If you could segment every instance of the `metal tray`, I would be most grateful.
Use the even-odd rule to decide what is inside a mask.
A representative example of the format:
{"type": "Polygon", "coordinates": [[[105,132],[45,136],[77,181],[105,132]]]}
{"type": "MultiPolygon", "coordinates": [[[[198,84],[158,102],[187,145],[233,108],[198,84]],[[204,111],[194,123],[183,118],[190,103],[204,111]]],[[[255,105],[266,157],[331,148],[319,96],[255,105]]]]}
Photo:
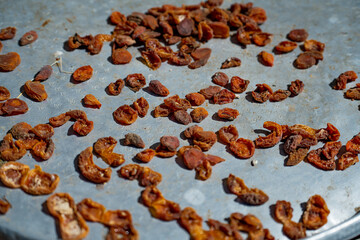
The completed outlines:
{"type": "MultiPolygon", "coordinates": [[[[267,11],[268,19],[262,26],[263,31],[275,34],[272,43],[265,47],[248,46],[245,50],[229,39],[214,39],[203,45],[212,49],[212,54],[206,66],[195,70],[164,64],[154,72],[137,60],[141,53],[135,48],[129,48],[134,58],[130,64],[121,67],[109,63],[110,45],[105,44],[100,54],[91,56],[82,50],[67,52],[63,47],[66,40],[75,33],[82,35],[112,32],[113,26],[107,24],[107,19],[112,11],[117,10],[127,15],[134,11],[145,12],[148,8],[168,3],[177,5],[196,3],[189,0],[180,1],[170,0],[142,1],[138,0],[40,1],[18,1],[2,0],[0,4],[0,27],[15,26],[18,30],[15,39],[4,41],[2,53],[14,51],[21,55],[22,63],[14,72],[0,73],[0,85],[7,87],[13,97],[19,96],[22,84],[28,80],[44,65],[55,61],[54,53],[61,50],[64,70],[72,71],[81,66],[90,64],[95,70],[92,80],[79,84],[72,84],[69,74],[61,73],[55,67],[52,78],[44,82],[49,97],[45,102],[37,103],[21,95],[29,106],[29,112],[24,115],[0,118],[0,134],[2,138],[15,123],[25,121],[34,126],[71,109],[83,109],[94,122],[94,129],[87,137],[78,137],[71,132],[71,122],[57,129],[53,138],[56,146],[55,153],[47,162],[36,162],[29,153],[19,161],[32,167],[37,163],[45,171],[58,174],[61,180],[55,192],[69,192],[77,203],[87,196],[101,203],[108,209],[127,209],[132,213],[134,223],[142,239],[189,239],[188,235],[175,221],[163,222],[151,217],[147,208],[137,201],[143,188],[135,181],[127,181],[118,177],[115,168],[110,182],[104,185],[96,185],[84,180],[75,169],[74,162],[77,155],[101,137],[112,136],[118,140],[122,139],[126,133],[133,132],[141,135],[148,147],[158,142],[162,135],[178,135],[189,126],[180,125],[166,118],[153,118],[150,114],[127,127],[119,125],[112,119],[112,112],[121,105],[131,103],[141,96],[149,101],[151,110],[162,102],[164,98],[152,96],[143,90],[136,93],[125,87],[119,96],[108,96],[104,90],[108,84],[131,73],[143,73],[147,81],[158,79],[169,88],[171,95],[177,94],[183,98],[187,93],[197,91],[211,84],[211,78],[225,59],[235,56],[242,60],[241,67],[224,70],[230,77],[236,75],[251,81],[247,91],[252,91],[257,83],[267,83],[275,89],[285,89],[290,82],[300,78],[305,84],[305,91],[297,97],[288,99],[282,102],[258,104],[248,101],[245,93],[232,103],[224,106],[205,104],[210,116],[200,124],[204,129],[216,131],[222,126],[233,124],[238,128],[241,137],[252,139],[258,137],[254,130],[261,129],[264,121],[272,121],[289,125],[300,123],[316,128],[326,127],[326,123],[331,122],[340,130],[343,145],[360,131],[358,102],[344,99],[342,91],[333,91],[328,84],[341,73],[348,70],[358,71],[360,64],[360,2],[356,0],[343,1],[331,0],[310,1],[264,0],[254,1],[254,5],[262,7],[267,11]],[[310,37],[325,43],[324,61],[306,70],[295,69],[292,64],[297,55],[301,52],[299,48],[288,54],[275,56],[275,65],[271,68],[262,66],[255,57],[261,50],[270,51],[279,42],[285,39],[287,33],[294,28],[306,28],[310,37]],[[231,123],[218,121],[212,117],[217,110],[226,106],[238,109],[241,115],[231,123]],[[103,105],[99,111],[82,107],[81,99],[88,93],[95,95],[103,105]],[[17,41],[26,32],[34,29],[39,33],[39,39],[31,45],[20,47],[17,41]]],[[[265,228],[269,228],[276,239],[286,239],[281,230],[282,226],[274,221],[270,214],[271,206],[278,200],[290,201],[294,210],[293,220],[298,221],[302,212],[302,205],[311,195],[318,194],[324,197],[331,211],[326,225],[315,231],[307,231],[308,237],[320,233],[330,238],[328,229],[336,226],[334,239],[345,239],[352,236],[342,236],[343,231],[338,231],[339,224],[353,216],[359,204],[360,190],[357,164],[344,171],[325,172],[305,163],[292,167],[284,167],[284,158],[278,145],[270,149],[258,150],[250,160],[241,160],[228,153],[222,144],[216,143],[208,153],[224,157],[226,161],[214,167],[211,178],[205,182],[194,179],[195,172],[184,169],[175,157],[168,159],[156,158],[146,165],[163,174],[163,180],[158,187],[166,198],[179,203],[182,208],[192,206],[204,220],[211,218],[222,221],[233,212],[250,213],[260,218],[265,228]],[[257,187],[268,193],[270,199],[265,205],[251,208],[236,201],[236,196],[224,192],[223,181],[231,173],[241,177],[249,187],[257,187]],[[251,166],[250,162],[255,159],[259,162],[256,166],[251,166]]],[[[49,196],[30,196],[18,189],[9,189],[0,185],[0,195],[5,197],[13,204],[6,216],[0,216],[0,239],[59,239],[54,219],[46,213],[44,203],[49,196]]],[[[88,239],[103,239],[108,229],[97,223],[88,223],[90,228],[88,239]]],[[[126,164],[133,163],[133,157],[139,150],[118,144],[114,150],[125,155],[126,164]]],[[[353,236],[359,233],[358,228],[350,226],[353,236]]],[[[233,1],[225,0],[222,7],[229,7],[233,1]]],[[[95,159],[96,164],[106,167],[100,159],[95,159]]],[[[188,145],[187,141],[181,139],[181,145],[188,145]]]]}

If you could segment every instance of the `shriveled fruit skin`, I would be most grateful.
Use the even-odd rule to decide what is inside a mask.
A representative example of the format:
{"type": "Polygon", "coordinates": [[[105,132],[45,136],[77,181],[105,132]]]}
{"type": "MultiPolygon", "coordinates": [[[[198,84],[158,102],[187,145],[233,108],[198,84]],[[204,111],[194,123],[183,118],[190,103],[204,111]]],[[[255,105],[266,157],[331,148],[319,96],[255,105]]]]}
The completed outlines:
{"type": "Polygon", "coordinates": [[[0,72],[9,72],[15,70],[18,65],[20,65],[21,61],[20,55],[18,53],[14,52],[9,52],[9,53],[1,55],[0,56],[0,72]]]}

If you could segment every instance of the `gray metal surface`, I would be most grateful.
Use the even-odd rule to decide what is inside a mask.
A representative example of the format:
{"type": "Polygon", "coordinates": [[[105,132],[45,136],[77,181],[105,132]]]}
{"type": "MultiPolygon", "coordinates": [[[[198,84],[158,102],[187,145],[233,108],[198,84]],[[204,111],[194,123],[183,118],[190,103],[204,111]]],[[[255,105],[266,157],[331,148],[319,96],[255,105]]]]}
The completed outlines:
{"type": "MultiPolygon", "coordinates": [[[[174,94],[184,97],[187,93],[199,90],[211,84],[211,76],[219,69],[222,62],[229,57],[238,56],[242,61],[242,67],[224,70],[230,77],[236,75],[251,81],[247,91],[252,91],[257,83],[267,83],[275,89],[285,89],[290,82],[300,78],[305,84],[305,91],[297,97],[288,99],[282,102],[258,104],[247,101],[245,92],[233,103],[224,106],[205,104],[210,116],[200,124],[205,130],[217,131],[220,127],[231,124],[211,119],[216,110],[225,107],[237,108],[241,114],[233,123],[238,129],[241,137],[254,139],[258,136],[253,130],[262,129],[263,122],[268,120],[290,125],[300,123],[316,128],[326,127],[326,123],[331,122],[340,130],[343,144],[360,131],[358,102],[344,99],[342,91],[333,91],[328,84],[341,73],[348,70],[360,71],[360,2],[356,0],[349,1],[327,0],[316,1],[258,0],[253,3],[267,10],[268,18],[262,29],[275,35],[272,43],[262,48],[251,45],[244,49],[228,40],[214,39],[203,45],[213,50],[207,65],[196,70],[164,64],[154,72],[135,59],[141,55],[136,48],[129,48],[134,57],[130,64],[123,66],[112,65],[108,60],[111,51],[109,45],[105,44],[100,54],[91,56],[81,49],[70,52],[63,50],[63,43],[76,32],[81,35],[103,33],[110,33],[114,28],[105,21],[114,9],[126,14],[136,11],[143,12],[149,8],[167,3],[180,4],[194,4],[194,1],[157,0],[153,1],[130,0],[88,1],[19,1],[1,0],[0,5],[0,27],[15,26],[19,30],[14,40],[3,41],[3,53],[14,51],[21,55],[22,63],[14,72],[0,74],[0,85],[7,87],[13,97],[18,96],[23,83],[32,78],[43,65],[53,63],[55,51],[63,51],[63,69],[72,71],[81,66],[90,64],[95,70],[92,80],[79,84],[70,83],[70,75],[61,73],[55,67],[53,76],[44,83],[49,96],[46,101],[38,103],[22,96],[29,106],[29,112],[24,115],[0,118],[0,136],[3,137],[13,124],[24,121],[34,126],[71,109],[83,109],[94,122],[94,129],[87,137],[79,137],[70,132],[71,122],[55,130],[54,140],[56,147],[53,157],[45,162],[36,162],[29,153],[19,161],[33,167],[38,164],[47,172],[59,174],[61,180],[55,192],[69,192],[77,203],[87,196],[101,203],[108,209],[128,209],[132,214],[134,223],[140,234],[141,239],[188,239],[188,234],[175,222],[163,222],[151,217],[146,207],[137,202],[143,188],[135,181],[127,181],[118,177],[114,170],[111,181],[104,185],[96,185],[84,180],[75,169],[74,160],[81,151],[90,146],[100,137],[111,136],[120,141],[128,132],[139,133],[148,147],[158,142],[162,135],[179,135],[187,126],[180,125],[166,118],[153,118],[150,114],[129,126],[121,126],[113,121],[112,112],[121,105],[131,103],[141,96],[149,101],[151,110],[162,102],[164,98],[152,96],[143,90],[136,93],[125,87],[119,96],[108,96],[104,90],[108,84],[131,73],[143,73],[147,80],[159,79],[174,94]],[[279,42],[285,39],[286,34],[293,28],[306,28],[310,38],[326,43],[324,61],[307,70],[297,70],[291,64],[300,52],[299,48],[288,54],[275,56],[275,65],[271,68],[262,66],[255,58],[261,50],[270,51],[279,42]],[[81,99],[88,93],[95,95],[103,105],[100,110],[87,109],[82,106],[81,99]],[[39,33],[39,39],[31,45],[19,47],[17,41],[26,32],[33,29],[39,33]],[[48,25],[41,26],[48,19],[48,25]]],[[[276,239],[286,239],[281,230],[282,226],[274,221],[270,214],[271,207],[278,200],[290,201],[294,210],[293,220],[301,219],[302,205],[313,194],[319,194],[324,197],[331,212],[326,225],[315,231],[307,231],[308,236],[325,231],[341,223],[355,214],[355,208],[360,206],[359,163],[344,171],[324,172],[304,162],[294,167],[284,167],[284,158],[278,145],[269,149],[257,150],[251,160],[240,160],[228,153],[222,144],[216,143],[209,152],[227,160],[214,167],[211,178],[204,182],[194,179],[195,173],[181,167],[175,158],[167,159],[156,158],[146,165],[162,174],[163,180],[158,187],[166,198],[179,203],[182,208],[192,206],[204,220],[211,218],[222,221],[233,212],[252,213],[260,218],[265,228],[269,228],[276,239]],[[269,195],[269,201],[262,206],[250,207],[235,201],[235,195],[224,193],[223,182],[230,172],[242,178],[248,186],[260,188],[269,195]],[[249,164],[254,158],[259,162],[255,167],[249,164]]],[[[30,196],[18,189],[12,190],[0,185],[0,195],[5,197],[13,204],[6,216],[0,216],[0,239],[58,239],[55,220],[46,213],[44,203],[48,196],[30,196]]],[[[90,231],[87,239],[103,239],[108,230],[100,224],[89,223],[90,231]]],[[[128,165],[139,150],[117,144],[115,151],[124,154],[128,165]]],[[[99,166],[106,167],[100,159],[94,159],[99,166]]],[[[232,2],[225,0],[222,7],[229,7],[232,2]]],[[[332,239],[346,239],[342,234],[332,239]]],[[[181,145],[188,145],[187,141],[181,139],[181,145]]]]}

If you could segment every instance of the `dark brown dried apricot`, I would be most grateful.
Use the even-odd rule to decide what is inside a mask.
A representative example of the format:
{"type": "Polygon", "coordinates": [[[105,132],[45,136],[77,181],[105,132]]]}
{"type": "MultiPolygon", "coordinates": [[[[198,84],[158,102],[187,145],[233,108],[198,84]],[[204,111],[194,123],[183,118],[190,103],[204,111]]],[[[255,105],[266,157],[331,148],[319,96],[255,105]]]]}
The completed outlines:
{"type": "Polygon", "coordinates": [[[109,181],[110,180],[112,171],[111,168],[107,168],[103,169],[94,164],[93,160],[92,147],[88,147],[88,148],[81,152],[78,159],[78,166],[81,173],[85,178],[92,182],[97,183],[104,183],[109,181]]]}
{"type": "Polygon", "coordinates": [[[225,86],[228,84],[229,80],[229,78],[225,73],[221,72],[217,72],[212,76],[212,80],[214,83],[224,87],[225,86]]]}
{"type": "Polygon", "coordinates": [[[192,19],[185,17],[180,23],[176,25],[176,28],[180,36],[187,36],[191,35],[194,23],[192,19]]]}
{"type": "Polygon", "coordinates": [[[308,229],[314,230],[321,227],[327,223],[327,216],[328,216],[330,212],[324,199],[319,195],[314,195],[309,198],[309,199],[307,203],[305,212],[303,213],[302,220],[303,223],[307,230],[308,229]]]}
{"type": "Polygon", "coordinates": [[[48,96],[45,90],[45,86],[39,82],[35,81],[31,81],[29,80],[25,83],[24,88],[24,90],[27,95],[32,99],[40,102],[46,100],[48,96]]]}
{"type": "Polygon", "coordinates": [[[213,38],[214,35],[213,30],[205,21],[203,21],[198,24],[198,37],[199,41],[205,42],[213,38]]]}
{"type": "Polygon", "coordinates": [[[290,93],[291,91],[292,96],[296,96],[300,94],[303,90],[304,88],[304,84],[301,80],[297,79],[296,80],[291,82],[291,84],[289,88],[290,93]]]}
{"type": "Polygon", "coordinates": [[[257,87],[253,92],[252,90],[252,96],[254,100],[260,103],[266,102],[266,101],[270,99],[270,97],[273,93],[273,92],[270,86],[266,84],[256,84],[256,88],[257,87]]]}
{"type": "Polygon", "coordinates": [[[242,159],[247,159],[253,156],[253,155],[255,151],[255,146],[254,142],[248,139],[240,138],[235,141],[232,141],[230,144],[230,149],[233,153],[236,156],[242,159]]]}
{"type": "Polygon", "coordinates": [[[34,81],[44,81],[48,79],[52,74],[53,70],[51,65],[47,65],[43,66],[35,76],[34,79],[34,81]]]}
{"type": "Polygon", "coordinates": [[[231,79],[230,84],[230,90],[236,93],[240,93],[244,92],[247,88],[247,87],[250,82],[251,81],[247,80],[241,78],[237,76],[233,76],[231,79]]]}
{"type": "Polygon", "coordinates": [[[209,87],[202,89],[199,91],[201,95],[202,94],[206,99],[210,99],[214,97],[213,96],[222,90],[222,88],[218,86],[209,86],[209,87]]]}
{"type": "Polygon", "coordinates": [[[288,158],[285,164],[287,166],[293,166],[298,164],[305,159],[308,153],[309,149],[308,147],[301,147],[291,152],[290,153],[288,158]]]}
{"type": "Polygon", "coordinates": [[[7,27],[0,30],[0,40],[6,40],[13,39],[15,37],[17,29],[15,28],[17,27],[7,27]]]}
{"type": "Polygon", "coordinates": [[[47,139],[51,138],[54,134],[54,130],[52,126],[48,124],[39,124],[37,125],[31,129],[31,132],[35,134],[38,138],[43,139],[47,139]]]}
{"type": "Polygon", "coordinates": [[[100,109],[102,104],[100,102],[95,96],[91,94],[87,94],[82,100],[85,107],[100,109]]]}
{"type": "Polygon", "coordinates": [[[21,187],[23,191],[29,194],[36,195],[46,195],[52,193],[56,188],[60,180],[59,176],[55,174],[50,174],[43,171],[42,170],[40,166],[36,165],[35,164],[35,168],[27,172],[27,174],[22,177],[21,180],[21,187]]]}
{"type": "Polygon", "coordinates": [[[89,228],[86,223],[82,216],[77,212],[76,205],[72,197],[67,193],[55,193],[47,199],[46,204],[47,208],[49,212],[53,217],[57,219],[57,223],[59,224],[60,234],[62,239],[82,239],[86,237],[89,231],[89,228]]]}
{"type": "Polygon", "coordinates": [[[281,42],[277,45],[275,46],[275,50],[280,53],[287,53],[293,51],[297,46],[298,45],[294,42],[288,41],[283,41],[281,42]]]}
{"type": "Polygon", "coordinates": [[[122,105],[124,106],[120,106],[117,110],[116,109],[113,113],[114,118],[116,122],[122,125],[129,125],[135,122],[138,116],[138,115],[137,111],[132,108],[128,105],[122,105]]]}
{"type": "Polygon", "coordinates": [[[229,144],[233,141],[235,141],[238,137],[238,132],[235,126],[233,125],[228,125],[230,126],[225,126],[219,129],[218,134],[218,135],[220,142],[221,142],[228,145],[229,144]]]}
{"type": "Polygon", "coordinates": [[[348,82],[352,82],[356,80],[357,78],[357,74],[353,71],[347,71],[345,72],[340,74],[336,80],[335,81],[334,89],[339,90],[341,90],[346,89],[346,85],[348,82]]]}
{"type": "Polygon", "coordinates": [[[297,58],[294,63],[294,66],[299,69],[306,69],[311,67],[311,66],[315,65],[317,61],[315,57],[314,59],[314,56],[305,52],[306,53],[301,53],[297,58]]]}
{"type": "Polygon", "coordinates": [[[75,70],[76,71],[72,74],[72,78],[76,81],[79,82],[83,82],[88,80],[92,77],[93,73],[93,68],[89,65],[85,65],[87,66],[83,66],[75,70]]]}
{"type": "Polygon", "coordinates": [[[149,107],[149,105],[146,99],[142,97],[138,99],[133,103],[133,107],[137,112],[139,117],[143,118],[144,117],[145,117],[148,111],[149,107]]]}
{"type": "Polygon", "coordinates": [[[25,176],[30,169],[29,166],[18,162],[5,162],[0,168],[0,179],[3,184],[8,187],[13,188],[20,188],[21,186],[21,180],[23,176],[25,176]]]}
{"type": "Polygon", "coordinates": [[[151,161],[156,154],[156,151],[152,149],[146,149],[136,154],[135,158],[141,161],[142,162],[143,162],[147,163],[151,161]]]}
{"type": "Polygon", "coordinates": [[[213,96],[213,100],[214,104],[218,104],[223,105],[223,104],[232,103],[236,96],[235,95],[235,94],[230,91],[226,89],[222,89],[221,91],[217,93],[213,96]]]}
{"type": "Polygon", "coordinates": [[[292,41],[298,42],[302,42],[306,40],[308,36],[308,34],[306,30],[304,29],[293,29],[295,30],[291,30],[287,35],[287,38],[291,40],[292,41]]]}
{"type": "Polygon", "coordinates": [[[173,136],[162,136],[160,139],[160,144],[164,147],[170,151],[176,151],[176,150],[180,145],[179,139],[177,137],[173,136]]]}
{"type": "Polygon", "coordinates": [[[101,204],[97,202],[96,202],[89,198],[86,198],[84,199],[76,205],[78,211],[86,221],[98,222],[102,222],[103,216],[106,210],[106,208],[101,204]]]}
{"type": "Polygon", "coordinates": [[[12,71],[21,63],[21,59],[19,54],[15,52],[8,52],[10,53],[0,55],[0,72],[8,72],[12,71]]]}
{"type": "Polygon", "coordinates": [[[226,59],[223,63],[222,62],[221,69],[225,69],[234,67],[238,67],[241,66],[241,61],[240,59],[235,57],[233,57],[226,59]]]}
{"type": "Polygon", "coordinates": [[[169,94],[169,90],[162,84],[161,83],[159,80],[151,80],[149,83],[149,89],[154,93],[160,96],[168,96],[169,94]]]}
{"type": "Polygon", "coordinates": [[[281,90],[277,90],[271,95],[269,100],[272,102],[277,102],[282,101],[289,97],[291,94],[291,92],[287,90],[283,90],[279,89],[281,90]]]}
{"type": "Polygon", "coordinates": [[[129,133],[125,135],[125,138],[123,144],[126,146],[134,146],[138,148],[144,148],[145,146],[145,144],[141,137],[138,135],[133,133],[129,133]]]}
{"type": "Polygon", "coordinates": [[[10,93],[8,89],[2,86],[0,86],[0,101],[4,101],[10,98],[10,93]]]}
{"type": "Polygon", "coordinates": [[[75,132],[81,136],[85,136],[89,134],[93,129],[94,128],[94,124],[93,121],[83,119],[79,119],[73,124],[73,128],[74,132],[75,132]]]}
{"type": "Polygon", "coordinates": [[[122,64],[126,64],[132,61],[132,56],[131,54],[125,47],[121,48],[115,49],[115,46],[113,46],[112,54],[111,59],[112,59],[112,63],[116,65],[122,64]]]}
{"type": "Polygon", "coordinates": [[[161,65],[162,61],[160,57],[155,50],[149,49],[146,50],[141,52],[141,54],[145,61],[148,67],[154,70],[158,69],[161,65]]]}
{"type": "Polygon", "coordinates": [[[48,160],[53,154],[55,147],[55,145],[51,139],[48,139],[44,141],[40,141],[33,146],[32,149],[32,154],[42,160],[48,160]]]}
{"type": "Polygon", "coordinates": [[[297,223],[293,221],[288,221],[284,223],[283,226],[282,230],[285,236],[286,236],[290,239],[301,239],[306,237],[306,229],[302,222],[298,223],[297,223]]]}
{"type": "Polygon", "coordinates": [[[219,117],[226,120],[232,121],[236,119],[239,115],[239,111],[236,109],[228,108],[225,108],[218,110],[217,114],[218,116],[219,117]]]}
{"type": "Polygon", "coordinates": [[[271,43],[273,35],[269,33],[261,32],[257,32],[252,35],[252,41],[258,46],[265,46],[270,43],[271,43]]]}
{"type": "Polygon", "coordinates": [[[338,160],[337,165],[337,170],[344,170],[349,167],[353,165],[358,162],[359,162],[359,158],[358,158],[357,154],[355,154],[351,152],[344,152],[346,153],[342,154],[338,160]]]}
{"type": "Polygon", "coordinates": [[[22,114],[26,113],[28,111],[28,107],[25,101],[22,100],[17,98],[12,98],[14,99],[9,99],[4,102],[5,103],[0,104],[0,115],[11,116],[15,115],[22,114]]]}
{"type": "Polygon", "coordinates": [[[206,109],[202,107],[197,107],[199,108],[196,108],[190,112],[190,115],[193,121],[197,123],[199,123],[205,119],[208,115],[208,113],[206,109]]]}
{"type": "Polygon", "coordinates": [[[272,54],[265,51],[261,51],[258,56],[258,59],[260,63],[266,66],[272,67],[274,63],[274,56],[272,54]]]}
{"type": "Polygon", "coordinates": [[[71,119],[71,117],[66,115],[66,113],[63,113],[59,115],[54,117],[49,118],[49,122],[51,126],[55,127],[59,127],[63,125],[71,119]]]}
{"type": "Polygon", "coordinates": [[[192,106],[198,106],[202,105],[205,101],[205,99],[204,95],[203,95],[199,93],[190,93],[185,96],[185,98],[189,101],[192,106]]]}
{"type": "Polygon", "coordinates": [[[136,73],[134,74],[129,74],[126,78],[125,80],[127,85],[134,91],[136,92],[140,90],[140,89],[146,85],[146,80],[142,73],[136,73]]]}
{"type": "Polygon", "coordinates": [[[36,41],[38,37],[38,35],[35,30],[34,32],[33,30],[31,31],[30,31],[26,33],[20,38],[19,43],[20,46],[24,46],[32,43],[36,41]]]}
{"type": "Polygon", "coordinates": [[[124,80],[120,79],[119,79],[114,82],[110,83],[107,88],[109,93],[112,95],[116,96],[120,94],[122,90],[125,85],[125,84],[124,80]]]}
{"type": "Polygon", "coordinates": [[[187,125],[192,122],[192,119],[189,113],[188,113],[184,110],[179,110],[174,112],[174,118],[175,118],[177,122],[182,124],[187,125]]]}
{"type": "Polygon", "coordinates": [[[211,53],[211,49],[209,48],[199,48],[192,52],[191,51],[191,55],[195,61],[190,63],[189,66],[190,69],[195,69],[205,65],[210,57],[211,53]]]}
{"type": "Polygon", "coordinates": [[[230,33],[230,29],[228,25],[226,23],[220,22],[210,22],[208,23],[209,27],[213,30],[213,37],[216,38],[225,38],[229,37],[230,33]]]}
{"type": "Polygon", "coordinates": [[[323,52],[325,48],[325,44],[316,40],[312,40],[314,39],[310,40],[306,40],[304,43],[304,47],[305,51],[316,51],[323,52]]]}

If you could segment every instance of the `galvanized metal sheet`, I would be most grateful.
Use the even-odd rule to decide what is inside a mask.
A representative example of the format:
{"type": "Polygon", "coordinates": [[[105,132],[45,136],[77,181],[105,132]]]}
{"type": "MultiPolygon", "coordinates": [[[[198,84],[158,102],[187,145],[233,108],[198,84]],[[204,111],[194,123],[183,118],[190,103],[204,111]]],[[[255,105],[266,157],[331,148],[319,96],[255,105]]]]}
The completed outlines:
{"type": "MultiPolygon", "coordinates": [[[[55,69],[52,77],[44,83],[49,96],[46,101],[39,103],[22,96],[29,106],[29,112],[24,115],[0,118],[0,134],[1,138],[16,123],[25,121],[34,126],[71,109],[83,109],[94,122],[94,129],[87,137],[79,137],[73,134],[70,122],[55,130],[54,140],[56,147],[53,157],[46,162],[36,162],[29,153],[19,161],[33,167],[36,163],[46,171],[60,175],[60,183],[55,192],[69,192],[77,203],[87,196],[103,204],[108,209],[127,209],[132,213],[134,223],[140,234],[141,239],[188,239],[188,234],[175,222],[163,222],[151,217],[148,209],[137,201],[143,188],[135,181],[127,181],[118,177],[114,170],[111,179],[106,185],[95,185],[83,179],[76,170],[74,163],[76,156],[100,137],[111,136],[120,141],[126,133],[133,132],[139,134],[148,146],[158,142],[162,135],[178,136],[187,127],[165,118],[153,118],[150,114],[129,126],[120,126],[112,119],[112,112],[121,105],[131,103],[142,96],[149,101],[151,110],[162,102],[164,98],[151,95],[144,91],[134,92],[127,88],[118,96],[108,96],[104,90],[108,84],[131,73],[143,73],[147,80],[159,79],[173,93],[183,97],[188,93],[211,85],[211,76],[219,69],[222,62],[229,57],[239,57],[242,61],[241,67],[224,70],[230,77],[236,75],[251,81],[247,91],[253,91],[257,83],[266,83],[275,89],[285,89],[290,82],[300,78],[305,84],[305,91],[297,97],[288,99],[282,102],[258,104],[247,100],[245,92],[232,103],[224,106],[239,109],[240,115],[233,123],[238,129],[241,137],[252,139],[257,137],[255,130],[262,129],[263,121],[272,121],[289,125],[300,123],[316,128],[325,127],[329,121],[340,130],[343,144],[360,131],[358,102],[344,99],[342,91],[333,91],[328,84],[341,73],[348,70],[359,71],[360,61],[359,31],[360,2],[355,0],[349,1],[326,0],[316,1],[256,0],[254,4],[267,10],[268,19],[261,29],[274,34],[273,42],[265,47],[248,46],[245,50],[229,39],[214,39],[203,45],[212,49],[212,54],[206,66],[195,70],[164,64],[154,72],[137,60],[141,53],[135,48],[129,48],[134,60],[128,65],[116,66],[109,62],[110,46],[105,44],[100,54],[91,56],[82,50],[66,51],[63,47],[67,38],[77,32],[82,36],[87,34],[110,33],[114,28],[105,21],[114,9],[128,15],[134,11],[145,12],[148,8],[165,4],[194,4],[194,1],[157,0],[153,1],[127,0],[91,1],[16,1],[2,0],[0,4],[0,27],[15,26],[18,30],[15,39],[4,41],[2,53],[14,51],[21,55],[22,63],[14,72],[0,73],[0,85],[7,87],[13,97],[18,96],[25,81],[31,79],[42,66],[54,62],[54,52],[61,51],[64,70],[73,71],[82,65],[91,65],[95,71],[91,80],[80,84],[70,83],[70,76],[55,69]],[[293,28],[306,28],[310,37],[325,43],[324,61],[307,70],[294,69],[292,63],[301,50],[297,49],[291,53],[275,56],[275,64],[272,68],[261,66],[256,57],[261,50],[270,51],[279,42],[285,39],[286,34],[293,28]],[[87,109],[82,106],[81,99],[87,94],[94,94],[104,106],[99,110],[87,109]],[[26,32],[34,29],[39,33],[39,39],[31,45],[20,47],[17,41],[26,32]]],[[[162,174],[163,180],[158,187],[167,199],[177,202],[183,207],[192,206],[204,219],[211,218],[222,221],[233,212],[250,213],[256,215],[277,239],[286,239],[281,230],[282,226],[274,221],[270,214],[271,206],[278,200],[290,201],[294,210],[294,221],[301,219],[302,205],[311,195],[318,194],[324,197],[331,211],[326,225],[318,230],[306,232],[310,236],[337,225],[355,214],[355,208],[359,206],[359,163],[344,171],[324,172],[304,162],[294,167],[284,167],[284,159],[279,146],[268,149],[257,150],[251,160],[240,160],[231,155],[222,144],[216,143],[208,153],[220,156],[227,160],[214,167],[211,178],[205,182],[194,179],[195,173],[185,169],[175,157],[168,159],[156,158],[146,165],[162,174]],[[223,181],[231,173],[241,177],[249,187],[257,187],[268,193],[270,199],[266,204],[256,207],[250,207],[235,201],[237,196],[224,192],[223,181]],[[256,159],[259,163],[252,167],[250,161],[256,159]]],[[[9,189],[1,185],[0,192],[12,203],[12,209],[4,216],[0,216],[0,235],[2,239],[55,239],[59,238],[54,219],[48,214],[44,203],[48,196],[30,196],[18,189],[9,189]]],[[[230,123],[218,121],[212,117],[222,106],[205,103],[210,116],[200,124],[204,129],[215,131],[230,123]]],[[[108,230],[100,224],[88,222],[90,229],[87,239],[103,239],[108,230]]],[[[117,145],[115,151],[125,155],[126,164],[131,163],[138,149],[117,145]]],[[[222,7],[228,7],[234,2],[225,0],[222,7]]],[[[100,159],[95,159],[96,164],[106,167],[100,159]]],[[[188,145],[187,141],[181,139],[181,145],[188,145]]]]}

